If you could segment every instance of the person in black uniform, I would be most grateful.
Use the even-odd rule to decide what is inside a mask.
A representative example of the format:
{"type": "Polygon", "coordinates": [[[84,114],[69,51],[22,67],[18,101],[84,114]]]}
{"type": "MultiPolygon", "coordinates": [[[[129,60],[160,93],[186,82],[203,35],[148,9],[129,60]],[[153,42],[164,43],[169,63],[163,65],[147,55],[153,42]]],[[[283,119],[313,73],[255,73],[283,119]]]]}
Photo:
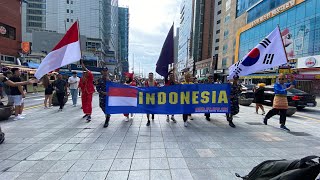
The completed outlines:
{"type": "MultiPolygon", "coordinates": [[[[207,76],[208,80],[206,84],[214,84],[214,76],[212,74],[208,74],[207,76]]],[[[210,117],[210,113],[205,113],[205,116],[207,121],[211,121],[210,117]]]]}
{"type": "Polygon", "coordinates": [[[265,113],[265,112],[264,108],[262,104],[264,103],[265,96],[264,95],[264,88],[265,84],[263,83],[259,83],[258,85],[258,89],[254,89],[254,100],[256,104],[256,114],[258,114],[258,111],[260,107],[263,112],[262,115],[266,114],[265,113]]]}
{"type": "Polygon", "coordinates": [[[108,93],[106,91],[106,82],[109,81],[110,81],[108,73],[108,68],[106,67],[104,68],[103,68],[101,72],[102,76],[102,77],[97,80],[97,82],[96,89],[99,94],[99,105],[102,111],[104,112],[105,116],[105,121],[104,126],[105,128],[108,127],[110,118],[111,116],[110,114],[106,114],[106,110],[105,112],[106,106],[106,99],[108,95],[108,93]]]}

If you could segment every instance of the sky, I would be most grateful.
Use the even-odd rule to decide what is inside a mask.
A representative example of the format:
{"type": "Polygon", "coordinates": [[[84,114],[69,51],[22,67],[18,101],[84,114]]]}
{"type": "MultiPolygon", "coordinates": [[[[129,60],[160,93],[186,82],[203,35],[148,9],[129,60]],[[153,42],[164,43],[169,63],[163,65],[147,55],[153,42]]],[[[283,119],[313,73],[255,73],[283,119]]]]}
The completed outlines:
{"type": "MultiPolygon", "coordinates": [[[[179,24],[180,13],[179,12],[180,8],[181,0],[119,0],[119,6],[124,7],[129,7],[129,60],[130,72],[132,72],[133,64],[133,55],[134,57],[134,72],[139,74],[139,63],[140,65],[140,73],[144,72],[145,75],[151,72],[155,73],[156,63],[160,54],[162,46],[169,31],[174,21],[175,29],[179,24]]],[[[161,75],[156,75],[159,77],[161,75]]]]}

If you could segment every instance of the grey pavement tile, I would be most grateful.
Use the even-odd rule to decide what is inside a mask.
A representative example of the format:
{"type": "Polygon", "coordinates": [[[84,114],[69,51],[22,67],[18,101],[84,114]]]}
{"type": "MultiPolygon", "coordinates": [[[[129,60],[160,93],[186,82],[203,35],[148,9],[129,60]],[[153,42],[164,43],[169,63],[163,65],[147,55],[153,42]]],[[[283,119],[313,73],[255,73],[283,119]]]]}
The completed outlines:
{"type": "Polygon", "coordinates": [[[79,138],[75,137],[70,139],[65,143],[68,144],[76,144],[81,142],[84,138],[79,138]]]}
{"type": "Polygon", "coordinates": [[[79,180],[84,178],[86,174],[86,172],[68,172],[62,176],[61,179],[62,180],[79,180]]]}
{"type": "Polygon", "coordinates": [[[170,169],[177,169],[188,168],[188,167],[184,159],[185,158],[168,158],[169,165],[170,169]]]}
{"type": "Polygon", "coordinates": [[[0,174],[0,179],[3,180],[13,180],[20,176],[23,172],[4,172],[0,174]]]}
{"type": "Polygon", "coordinates": [[[196,169],[201,168],[199,169],[204,168],[212,168],[210,162],[209,160],[208,162],[208,158],[185,158],[186,163],[189,169],[193,169],[198,168],[196,169]]]}
{"type": "Polygon", "coordinates": [[[93,138],[87,138],[89,137],[85,138],[79,143],[83,144],[87,143],[88,144],[94,143],[97,139],[97,137],[93,138]]]}
{"type": "Polygon", "coordinates": [[[69,170],[69,172],[74,172],[72,171],[80,172],[84,172],[89,171],[89,170],[93,164],[94,162],[94,160],[78,160],[69,170]]]}
{"type": "Polygon", "coordinates": [[[67,172],[72,166],[76,161],[74,160],[70,160],[66,161],[59,161],[48,170],[48,172],[67,172]]]}
{"type": "Polygon", "coordinates": [[[40,160],[44,158],[51,153],[49,152],[35,152],[35,153],[28,157],[27,160],[40,160]]]}
{"type": "Polygon", "coordinates": [[[133,159],[132,162],[130,171],[131,170],[149,170],[150,168],[150,159],[133,159]]]}
{"type": "Polygon", "coordinates": [[[133,143],[122,143],[120,148],[121,150],[125,149],[130,150],[134,150],[135,149],[135,145],[137,144],[133,143]]]}
{"type": "Polygon", "coordinates": [[[167,157],[183,157],[182,152],[181,153],[180,149],[166,149],[166,153],[167,157]]]}
{"type": "MultiPolygon", "coordinates": [[[[9,149],[9,150],[14,151],[20,151],[32,145],[30,144],[17,144],[17,145],[9,149]]],[[[1,157],[1,152],[0,154],[0,159],[1,157]]],[[[6,152],[8,152],[7,150],[6,152]]]]}
{"type": "Polygon", "coordinates": [[[150,156],[151,158],[162,157],[166,157],[166,149],[151,149],[150,154],[151,152],[150,156]]]}
{"type": "Polygon", "coordinates": [[[85,152],[86,151],[70,151],[72,152],[68,152],[61,160],[76,160],[80,158],[85,152]]]}
{"type": "Polygon", "coordinates": [[[50,151],[50,152],[54,151],[63,144],[49,144],[47,145],[38,151],[50,151]]]}
{"type": "Polygon", "coordinates": [[[121,145],[121,143],[109,143],[105,146],[104,150],[119,150],[121,145]]]}
{"type": "Polygon", "coordinates": [[[178,149],[179,148],[179,144],[176,142],[164,142],[165,148],[170,149],[178,149]]]}
{"type": "Polygon", "coordinates": [[[56,151],[69,151],[74,148],[77,144],[64,144],[62,145],[55,150],[56,151]]]}
{"type": "Polygon", "coordinates": [[[150,161],[150,169],[161,170],[169,169],[169,165],[168,160],[167,158],[151,158],[150,161]]]}
{"type": "Polygon", "coordinates": [[[93,144],[89,144],[83,143],[85,144],[78,144],[71,149],[74,151],[86,151],[90,149],[92,145],[93,144]]]}
{"type": "Polygon", "coordinates": [[[172,180],[193,180],[193,178],[189,170],[190,169],[171,169],[172,180]]]}
{"type": "Polygon", "coordinates": [[[93,145],[92,143],[89,149],[90,150],[95,150],[95,151],[99,150],[103,150],[105,148],[106,144],[98,143],[94,143],[93,145]]]}
{"type": "Polygon", "coordinates": [[[22,161],[20,162],[14,166],[7,170],[8,171],[20,172],[24,172],[26,171],[37,163],[37,161],[22,161]]]}
{"type": "Polygon", "coordinates": [[[149,150],[136,150],[135,149],[133,158],[150,158],[150,155],[151,151],[149,150]]]}
{"type": "Polygon", "coordinates": [[[198,153],[200,157],[214,157],[215,156],[213,152],[209,149],[196,149],[196,150],[198,153]]]}
{"type": "Polygon", "coordinates": [[[99,155],[100,155],[102,151],[87,151],[79,158],[82,159],[93,160],[97,159],[99,155]]]}
{"type": "Polygon", "coordinates": [[[104,180],[106,177],[108,172],[87,172],[87,173],[84,178],[83,180],[104,180]]]}
{"type": "Polygon", "coordinates": [[[112,159],[116,157],[117,153],[118,150],[103,150],[99,156],[98,155],[98,159],[112,159]]]}
{"type": "Polygon", "coordinates": [[[44,173],[33,173],[27,172],[22,174],[16,179],[19,180],[35,180],[40,178],[44,173]]]}
{"type": "Polygon", "coordinates": [[[14,166],[20,162],[21,161],[8,160],[4,160],[0,162],[0,172],[4,171],[14,166]]]}
{"type": "Polygon", "coordinates": [[[117,171],[120,170],[130,170],[131,163],[132,159],[115,159],[111,167],[111,170],[117,171]]]}
{"type": "Polygon", "coordinates": [[[46,156],[43,160],[60,160],[69,152],[52,152],[46,156]]]}
{"type": "Polygon", "coordinates": [[[165,147],[164,142],[151,142],[151,149],[162,149],[160,148],[164,149],[165,147]]]}
{"type": "Polygon", "coordinates": [[[182,153],[183,157],[200,157],[200,156],[196,150],[194,149],[180,149],[180,150],[182,153]]]}
{"type": "Polygon", "coordinates": [[[89,171],[109,171],[114,160],[115,159],[107,159],[103,160],[95,160],[89,171]]]}
{"type": "Polygon", "coordinates": [[[131,171],[129,172],[129,176],[128,180],[149,180],[150,178],[149,179],[150,175],[149,170],[141,170],[137,171],[131,171]]]}
{"type": "Polygon", "coordinates": [[[171,180],[171,175],[170,170],[150,170],[150,180],[171,180]]]}
{"type": "Polygon", "coordinates": [[[126,180],[128,179],[129,171],[109,171],[107,176],[106,180],[126,180]]]}
{"type": "Polygon", "coordinates": [[[150,150],[151,148],[151,147],[150,143],[136,143],[136,145],[135,149],[138,150],[150,150]]]}
{"type": "Polygon", "coordinates": [[[125,149],[120,149],[117,154],[116,158],[132,158],[133,156],[134,150],[132,149],[133,150],[125,149]]]}
{"type": "Polygon", "coordinates": [[[8,150],[6,151],[0,152],[0,159],[3,160],[7,159],[12,156],[18,153],[20,151],[18,150],[8,150]]]}
{"type": "Polygon", "coordinates": [[[57,163],[57,161],[38,161],[36,164],[26,171],[29,172],[43,172],[43,173],[49,170],[53,165],[57,163]]]}

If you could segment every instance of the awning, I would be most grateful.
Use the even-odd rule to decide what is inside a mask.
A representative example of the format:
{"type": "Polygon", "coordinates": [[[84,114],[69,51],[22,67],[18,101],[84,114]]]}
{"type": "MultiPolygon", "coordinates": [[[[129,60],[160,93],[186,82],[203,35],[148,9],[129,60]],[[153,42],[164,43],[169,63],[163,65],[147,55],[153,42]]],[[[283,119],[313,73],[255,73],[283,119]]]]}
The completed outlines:
{"type": "Polygon", "coordinates": [[[25,72],[29,72],[30,74],[34,74],[36,71],[36,69],[26,68],[28,67],[18,65],[10,64],[2,63],[3,67],[11,69],[14,68],[19,68],[20,71],[25,72]]]}
{"type": "Polygon", "coordinates": [[[26,63],[23,64],[27,66],[30,68],[38,69],[40,64],[32,62],[28,62],[26,63]]]}
{"type": "Polygon", "coordinates": [[[277,78],[277,75],[279,74],[275,73],[272,73],[268,74],[254,74],[246,76],[241,76],[240,79],[270,79],[277,78]]]}

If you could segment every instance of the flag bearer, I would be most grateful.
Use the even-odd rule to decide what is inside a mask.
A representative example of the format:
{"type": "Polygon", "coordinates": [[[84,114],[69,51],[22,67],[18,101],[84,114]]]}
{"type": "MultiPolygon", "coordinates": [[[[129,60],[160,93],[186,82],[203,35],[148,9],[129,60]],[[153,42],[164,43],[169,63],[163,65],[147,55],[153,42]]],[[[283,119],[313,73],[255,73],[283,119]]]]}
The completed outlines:
{"type": "MultiPolygon", "coordinates": [[[[169,72],[169,77],[168,81],[166,78],[165,81],[165,86],[169,86],[177,84],[179,84],[179,83],[175,81],[175,78],[173,72],[172,72],[173,70],[169,72]]],[[[176,121],[173,114],[172,116],[171,114],[171,119],[175,124],[176,122],[176,121]]],[[[167,115],[166,121],[169,122],[169,115],[167,115]]]]}
{"type": "Polygon", "coordinates": [[[232,112],[226,114],[227,121],[229,122],[229,126],[233,128],[235,128],[236,127],[233,122],[233,116],[239,113],[239,96],[241,95],[242,89],[240,84],[238,82],[239,78],[240,77],[235,75],[233,78],[233,81],[231,85],[230,99],[231,107],[230,111],[232,112]]]}
{"type": "MultiPolygon", "coordinates": [[[[208,79],[207,84],[214,84],[214,78],[212,74],[208,74],[207,77],[208,79]]],[[[208,121],[212,120],[210,118],[210,113],[205,113],[206,120],[208,121]]]]}
{"type": "Polygon", "coordinates": [[[104,112],[105,116],[105,121],[104,126],[105,128],[108,127],[110,118],[111,116],[110,114],[106,114],[106,99],[108,95],[108,93],[106,91],[106,83],[107,81],[110,82],[108,71],[108,68],[106,67],[104,68],[103,68],[101,72],[102,76],[102,77],[97,80],[97,84],[96,89],[99,94],[99,105],[102,111],[104,112]]]}
{"type": "MultiPolygon", "coordinates": [[[[188,73],[186,73],[185,76],[185,81],[181,83],[184,84],[193,84],[191,77],[192,76],[188,73]]],[[[193,120],[192,116],[190,115],[192,114],[183,114],[183,116],[184,126],[186,127],[188,126],[188,122],[187,121],[189,116],[190,121],[191,120],[193,120]]]]}
{"type": "MultiPolygon", "coordinates": [[[[154,79],[154,74],[151,72],[150,71],[148,79],[145,81],[144,86],[147,87],[157,87],[158,85],[156,81],[154,79]]],[[[150,114],[149,114],[147,114],[147,122],[146,126],[150,126],[150,114]]],[[[154,119],[154,114],[151,114],[152,115],[151,119],[152,118],[153,121],[154,119]]]]}
{"type": "MultiPolygon", "coordinates": [[[[126,79],[125,78],[125,83],[123,84],[131,86],[135,86],[137,85],[135,81],[133,79],[134,74],[132,73],[127,73],[129,72],[125,73],[126,79]]],[[[129,121],[129,113],[124,114],[125,118],[126,117],[125,121],[129,121]]],[[[133,113],[131,113],[131,118],[133,118],[133,113]]]]}

